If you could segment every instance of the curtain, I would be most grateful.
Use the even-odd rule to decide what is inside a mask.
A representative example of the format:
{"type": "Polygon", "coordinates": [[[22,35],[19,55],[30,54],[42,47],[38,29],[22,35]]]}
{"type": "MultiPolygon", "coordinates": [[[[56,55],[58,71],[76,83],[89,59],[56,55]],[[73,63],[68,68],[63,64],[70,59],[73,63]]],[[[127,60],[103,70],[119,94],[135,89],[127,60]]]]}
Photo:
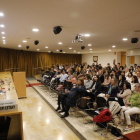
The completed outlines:
{"type": "MultiPolygon", "coordinates": [[[[37,74],[38,71],[33,69],[34,68],[40,67],[43,69],[45,69],[44,66],[51,66],[52,64],[56,65],[56,63],[61,64],[68,64],[78,62],[76,63],[81,63],[82,55],[80,54],[73,54],[55,53],[51,53],[39,52],[23,51],[11,49],[0,48],[0,72],[2,72],[6,70],[4,69],[15,68],[19,68],[20,70],[20,71],[24,71],[26,72],[26,76],[29,76],[37,74]]],[[[17,69],[12,70],[14,71],[18,71],[17,69]]]]}

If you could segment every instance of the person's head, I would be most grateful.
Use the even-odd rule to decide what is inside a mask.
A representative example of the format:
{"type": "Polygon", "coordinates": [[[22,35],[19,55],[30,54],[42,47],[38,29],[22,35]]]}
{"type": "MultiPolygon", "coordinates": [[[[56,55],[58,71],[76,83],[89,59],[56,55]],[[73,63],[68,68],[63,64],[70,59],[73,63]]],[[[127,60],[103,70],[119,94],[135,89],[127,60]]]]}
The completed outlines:
{"type": "Polygon", "coordinates": [[[70,71],[68,71],[68,75],[70,76],[72,72],[70,71]]]}
{"type": "Polygon", "coordinates": [[[101,76],[102,74],[102,70],[99,70],[98,75],[101,76]]]}
{"type": "Polygon", "coordinates": [[[138,67],[137,66],[137,64],[134,64],[134,68],[138,67]]]}
{"type": "Polygon", "coordinates": [[[124,88],[124,90],[129,89],[131,90],[131,84],[128,82],[124,82],[123,90],[124,88]]]}
{"type": "Polygon", "coordinates": [[[132,83],[139,83],[138,80],[137,76],[133,75],[132,78],[132,83]]]}
{"type": "Polygon", "coordinates": [[[137,72],[137,77],[140,78],[140,71],[137,72]]]}
{"type": "Polygon", "coordinates": [[[92,80],[91,76],[88,74],[85,75],[85,80],[90,80],[88,81],[92,80]]]}
{"type": "Polygon", "coordinates": [[[98,62],[96,62],[96,65],[98,65],[98,62]]]}
{"type": "Polygon", "coordinates": [[[110,63],[107,63],[108,68],[110,65],[110,63]]]}
{"type": "Polygon", "coordinates": [[[97,74],[95,77],[94,75],[94,80],[95,82],[99,82],[99,76],[97,74]]]}
{"type": "Polygon", "coordinates": [[[51,72],[55,71],[54,70],[54,68],[51,68],[51,72]]]}
{"type": "Polygon", "coordinates": [[[112,78],[111,81],[111,85],[114,85],[112,86],[116,85],[116,78],[112,78]]]}
{"type": "Polygon", "coordinates": [[[67,73],[66,72],[65,68],[63,71],[63,74],[67,73]]]}
{"type": "Polygon", "coordinates": [[[128,74],[128,78],[129,76],[130,78],[133,76],[132,72],[129,72],[128,74]]]}
{"type": "Polygon", "coordinates": [[[120,67],[120,63],[118,63],[117,66],[120,67]]]}
{"type": "Polygon", "coordinates": [[[74,72],[73,75],[74,78],[77,78],[77,73],[74,72]]]}
{"type": "Polygon", "coordinates": [[[137,83],[135,87],[135,91],[138,93],[140,93],[140,83],[137,83]]]}
{"type": "Polygon", "coordinates": [[[130,70],[126,67],[125,70],[126,73],[130,70]]]}
{"type": "Polygon", "coordinates": [[[76,84],[77,83],[77,79],[75,78],[72,79],[72,84],[76,84]]]}
{"type": "Polygon", "coordinates": [[[125,77],[125,71],[123,71],[122,70],[121,75],[124,75],[125,77]]]}
{"type": "Polygon", "coordinates": [[[84,79],[82,78],[78,78],[78,84],[77,82],[78,86],[84,86],[84,79]]]}
{"type": "Polygon", "coordinates": [[[124,66],[125,69],[127,67],[125,63],[124,66]]]}
{"type": "Polygon", "coordinates": [[[108,79],[110,75],[110,72],[108,71],[105,72],[105,77],[108,79]]]}
{"type": "Polygon", "coordinates": [[[112,69],[112,74],[115,75],[115,71],[113,70],[112,69]]]}
{"type": "Polygon", "coordinates": [[[131,70],[133,71],[133,66],[131,66],[130,69],[131,70]]]}
{"type": "Polygon", "coordinates": [[[122,71],[122,67],[120,67],[119,70],[122,71]]]}
{"type": "Polygon", "coordinates": [[[85,65],[83,69],[86,70],[86,66],[85,65]]]}
{"type": "Polygon", "coordinates": [[[96,74],[96,72],[94,70],[93,73],[94,77],[96,74]]]}

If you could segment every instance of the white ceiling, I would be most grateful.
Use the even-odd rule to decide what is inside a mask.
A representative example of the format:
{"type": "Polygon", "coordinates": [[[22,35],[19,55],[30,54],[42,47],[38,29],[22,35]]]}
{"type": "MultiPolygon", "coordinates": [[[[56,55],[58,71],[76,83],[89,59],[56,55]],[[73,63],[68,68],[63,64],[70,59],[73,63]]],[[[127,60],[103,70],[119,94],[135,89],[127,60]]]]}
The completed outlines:
{"type": "Polygon", "coordinates": [[[140,32],[133,32],[136,30],[140,30],[140,0],[0,0],[0,12],[4,13],[4,17],[0,17],[0,23],[5,25],[4,29],[0,27],[0,32],[4,31],[6,35],[0,35],[0,47],[27,50],[26,45],[30,46],[29,51],[36,51],[40,48],[40,52],[44,52],[51,51],[58,53],[55,51],[61,49],[67,53],[74,53],[74,51],[82,53],[90,53],[89,49],[92,48],[92,53],[104,52],[108,52],[109,49],[114,52],[122,51],[126,51],[127,49],[138,48],[140,47],[140,41],[136,44],[131,44],[131,38],[136,37],[140,38],[140,32]],[[77,34],[86,34],[86,33],[90,34],[90,37],[81,37],[84,41],[85,50],[81,50],[82,43],[72,43],[72,42],[77,34]],[[62,26],[62,32],[56,36],[53,32],[53,26],[62,26]],[[6,44],[3,44],[2,40],[2,36],[6,36],[6,44]],[[38,28],[40,32],[32,32],[32,28],[38,28]],[[39,45],[34,45],[34,40],[39,40],[39,45]],[[128,41],[121,41],[124,37],[128,38],[128,41]],[[27,40],[27,43],[23,43],[22,40],[27,40]],[[62,42],[62,45],[58,45],[58,42],[62,42]],[[20,43],[22,46],[20,49],[18,46],[20,43]],[[92,44],[92,46],[88,48],[88,44],[92,44]],[[112,48],[112,44],[116,46],[116,48],[112,48]],[[50,47],[47,49],[44,47],[46,46],[50,47]],[[72,50],[68,50],[71,46],[72,50]],[[26,39],[30,37],[32,39],[26,39]]]}

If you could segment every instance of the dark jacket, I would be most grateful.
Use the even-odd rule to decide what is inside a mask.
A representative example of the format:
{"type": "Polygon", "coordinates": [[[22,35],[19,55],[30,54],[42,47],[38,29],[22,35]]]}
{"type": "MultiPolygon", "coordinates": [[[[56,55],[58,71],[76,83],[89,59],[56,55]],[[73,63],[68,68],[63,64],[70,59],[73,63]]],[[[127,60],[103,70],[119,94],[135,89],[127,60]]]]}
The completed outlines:
{"type": "Polygon", "coordinates": [[[104,76],[102,74],[100,77],[100,82],[103,83],[104,81],[104,76]]]}
{"type": "Polygon", "coordinates": [[[77,84],[75,88],[72,87],[69,93],[67,94],[66,103],[68,106],[72,107],[76,106],[76,101],[77,101],[79,96],[82,97],[84,97],[86,94],[86,90],[85,86],[78,87],[78,86],[77,84]]]}
{"type": "MultiPolygon", "coordinates": [[[[117,97],[117,93],[120,93],[120,91],[118,86],[114,86],[116,87],[112,88],[111,92],[110,97],[117,97]]],[[[106,94],[108,94],[108,90],[109,91],[111,84],[110,86],[109,84],[108,89],[105,93],[106,94]]]]}
{"type": "MultiPolygon", "coordinates": [[[[99,82],[96,82],[95,91],[94,92],[96,96],[101,93],[101,82],[97,81],[99,82]]],[[[86,90],[92,89],[93,85],[94,87],[95,82],[96,81],[94,81],[90,88],[89,88],[86,90]]]]}

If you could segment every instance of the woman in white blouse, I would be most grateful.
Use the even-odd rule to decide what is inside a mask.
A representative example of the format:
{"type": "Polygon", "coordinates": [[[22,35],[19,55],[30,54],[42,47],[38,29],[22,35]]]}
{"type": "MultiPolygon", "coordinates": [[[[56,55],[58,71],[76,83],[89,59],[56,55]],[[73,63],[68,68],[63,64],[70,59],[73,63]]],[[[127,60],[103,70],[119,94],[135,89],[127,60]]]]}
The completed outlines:
{"type": "Polygon", "coordinates": [[[127,77],[129,72],[129,70],[126,66],[125,71],[125,77],[127,77]]]}
{"type": "Polygon", "coordinates": [[[138,82],[138,80],[137,76],[133,75],[132,78],[131,87],[131,91],[134,92],[135,90],[135,86],[138,82]]]}
{"type": "Polygon", "coordinates": [[[130,83],[131,83],[132,79],[132,75],[133,77],[132,72],[129,72],[127,78],[126,76],[126,81],[130,83]]]}

